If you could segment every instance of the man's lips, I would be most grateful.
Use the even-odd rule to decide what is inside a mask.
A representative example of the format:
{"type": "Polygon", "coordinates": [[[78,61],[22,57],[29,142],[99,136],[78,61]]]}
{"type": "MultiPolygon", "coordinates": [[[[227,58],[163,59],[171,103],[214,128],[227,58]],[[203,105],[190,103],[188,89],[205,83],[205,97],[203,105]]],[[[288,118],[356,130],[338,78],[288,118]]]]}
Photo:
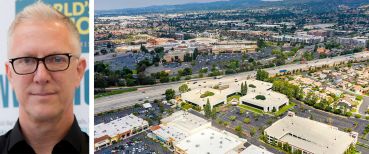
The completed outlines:
{"type": "Polygon", "coordinates": [[[57,93],[55,92],[38,92],[34,93],[30,93],[31,95],[40,96],[45,96],[54,95],[57,93]]]}

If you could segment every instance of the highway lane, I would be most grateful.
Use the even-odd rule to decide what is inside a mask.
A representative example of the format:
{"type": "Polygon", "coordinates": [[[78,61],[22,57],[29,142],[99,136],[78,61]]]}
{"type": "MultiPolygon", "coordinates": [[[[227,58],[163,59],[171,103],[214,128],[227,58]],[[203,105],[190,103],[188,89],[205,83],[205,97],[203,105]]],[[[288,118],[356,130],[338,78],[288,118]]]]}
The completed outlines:
{"type": "MultiPolygon", "coordinates": [[[[176,94],[179,94],[178,89],[179,86],[187,82],[191,89],[195,89],[208,86],[209,87],[220,82],[223,84],[227,84],[235,81],[236,78],[240,82],[249,78],[254,78],[256,74],[256,71],[251,71],[230,75],[226,75],[220,79],[206,78],[196,79],[188,81],[178,82],[166,84],[162,84],[154,85],[149,87],[139,88],[137,91],[126,93],[95,99],[94,109],[96,114],[114,109],[120,108],[133,105],[137,103],[142,103],[146,100],[152,100],[166,97],[163,95],[166,89],[172,89],[176,90],[176,94]],[[197,82],[196,85],[192,83],[197,82]]],[[[312,61],[310,61],[306,64],[292,64],[286,65],[265,69],[270,74],[275,74],[284,69],[290,71],[298,69],[302,69],[306,70],[310,67],[316,67],[324,65],[329,64],[331,65],[335,63],[346,62],[350,60],[359,59],[369,59],[369,52],[362,52],[351,55],[337,56],[339,57],[321,59],[312,61]]]]}

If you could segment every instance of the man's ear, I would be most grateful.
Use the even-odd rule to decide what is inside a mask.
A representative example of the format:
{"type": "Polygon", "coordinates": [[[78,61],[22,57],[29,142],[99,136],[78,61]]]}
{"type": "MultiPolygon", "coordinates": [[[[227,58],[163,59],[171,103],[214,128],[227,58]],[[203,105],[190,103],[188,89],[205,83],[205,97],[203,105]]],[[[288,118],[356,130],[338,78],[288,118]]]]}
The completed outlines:
{"type": "Polygon", "coordinates": [[[7,77],[11,84],[12,86],[13,84],[12,85],[13,77],[12,79],[13,76],[12,71],[12,67],[10,63],[8,62],[6,62],[5,65],[5,69],[7,77]]]}
{"type": "Polygon", "coordinates": [[[82,57],[78,60],[77,69],[78,79],[78,83],[76,84],[76,88],[79,86],[82,79],[85,73],[85,72],[87,65],[86,59],[83,57],[82,57]]]}

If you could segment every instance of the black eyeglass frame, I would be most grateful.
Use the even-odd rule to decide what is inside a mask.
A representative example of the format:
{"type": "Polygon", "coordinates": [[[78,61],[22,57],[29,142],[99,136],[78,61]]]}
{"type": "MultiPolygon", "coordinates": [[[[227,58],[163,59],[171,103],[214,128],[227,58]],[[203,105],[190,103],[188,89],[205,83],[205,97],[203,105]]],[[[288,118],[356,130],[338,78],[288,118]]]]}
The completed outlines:
{"type": "Polygon", "coordinates": [[[51,72],[55,72],[64,71],[68,69],[70,65],[71,59],[72,56],[73,58],[73,54],[69,53],[63,53],[65,54],[61,53],[63,54],[54,54],[48,55],[44,57],[40,58],[34,57],[28,57],[30,56],[24,57],[20,57],[9,59],[9,63],[13,64],[12,65],[12,67],[15,73],[19,75],[26,75],[31,74],[37,71],[37,70],[39,66],[39,62],[42,61],[46,69],[51,72]],[[45,63],[45,59],[52,56],[56,56],[57,55],[61,55],[68,56],[68,64],[66,68],[65,69],[57,70],[50,70],[45,63]],[[36,60],[37,62],[37,66],[36,64],[35,70],[29,73],[18,73],[15,69],[14,65],[14,61],[19,60],[17,59],[22,59],[25,58],[32,58],[36,60]]]}

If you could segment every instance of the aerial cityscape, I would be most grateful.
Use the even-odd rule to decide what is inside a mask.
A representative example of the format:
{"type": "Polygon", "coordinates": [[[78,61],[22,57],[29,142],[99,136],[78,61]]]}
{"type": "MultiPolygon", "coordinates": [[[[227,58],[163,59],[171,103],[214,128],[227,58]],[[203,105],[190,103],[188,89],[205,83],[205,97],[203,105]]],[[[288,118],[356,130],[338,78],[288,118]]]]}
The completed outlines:
{"type": "Polygon", "coordinates": [[[248,0],[208,1],[197,3],[164,4],[148,6],[134,4],[134,8],[113,6],[111,8],[95,9],[94,26],[94,112],[94,152],[98,154],[112,153],[139,154],[282,154],[369,154],[369,0],[298,0],[284,0],[276,1],[248,0]]]}

